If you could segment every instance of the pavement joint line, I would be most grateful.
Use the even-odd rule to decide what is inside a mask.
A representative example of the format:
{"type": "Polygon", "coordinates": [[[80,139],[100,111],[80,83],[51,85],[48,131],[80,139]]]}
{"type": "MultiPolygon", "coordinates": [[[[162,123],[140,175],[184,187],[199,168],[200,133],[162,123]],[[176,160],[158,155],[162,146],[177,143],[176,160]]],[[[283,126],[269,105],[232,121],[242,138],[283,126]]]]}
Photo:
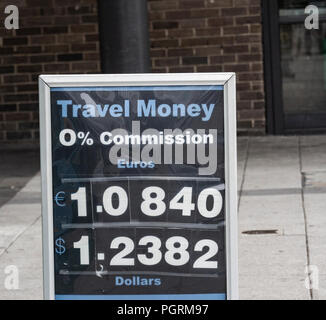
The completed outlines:
{"type": "MultiPolygon", "coordinates": [[[[41,198],[19,198],[21,199],[16,199],[9,204],[12,205],[18,205],[23,206],[21,205],[37,204],[41,202],[41,198]]],[[[7,204],[8,206],[8,203],[7,204]]]]}
{"type": "Polygon", "coordinates": [[[269,238],[284,237],[303,237],[306,235],[303,233],[299,234],[301,233],[290,234],[284,233],[266,234],[245,234],[242,232],[241,231],[241,236],[248,238],[260,237],[261,238],[266,237],[264,238],[271,237],[269,238]]]}
{"type": "Polygon", "coordinates": [[[17,234],[14,238],[9,244],[6,248],[2,248],[5,250],[0,254],[0,260],[5,253],[8,254],[8,251],[17,240],[30,228],[36,224],[41,217],[41,215],[40,215],[30,224],[24,228],[21,232],[17,234]]]}
{"type": "MultiPolygon", "coordinates": [[[[241,194],[243,197],[246,196],[269,196],[292,195],[301,194],[301,192],[302,188],[274,188],[272,189],[258,189],[242,190],[241,194]]],[[[322,194],[326,193],[326,187],[304,187],[305,194],[322,194]]],[[[240,191],[237,193],[240,194],[240,191]]]]}
{"type": "MultiPolygon", "coordinates": [[[[311,261],[310,256],[309,239],[308,234],[307,215],[307,211],[305,205],[305,201],[304,180],[304,176],[302,158],[302,157],[301,136],[298,136],[298,148],[299,162],[299,166],[301,177],[301,200],[303,215],[304,222],[305,236],[306,249],[307,261],[307,266],[310,266],[311,261]]],[[[310,287],[309,291],[311,300],[315,300],[314,290],[312,288],[312,281],[310,273],[308,272],[307,276],[308,276],[310,287]]]]}
{"type": "Polygon", "coordinates": [[[242,195],[243,189],[246,173],[249,156],[250,141],[250,137],[249,136],[246,140],[246,152],[244,166],[242,175],[241,180],[240,188],[238,194],[238,206],[237,211],[238,209],[238,214],[239,216],[239,212],[242,195]]]}

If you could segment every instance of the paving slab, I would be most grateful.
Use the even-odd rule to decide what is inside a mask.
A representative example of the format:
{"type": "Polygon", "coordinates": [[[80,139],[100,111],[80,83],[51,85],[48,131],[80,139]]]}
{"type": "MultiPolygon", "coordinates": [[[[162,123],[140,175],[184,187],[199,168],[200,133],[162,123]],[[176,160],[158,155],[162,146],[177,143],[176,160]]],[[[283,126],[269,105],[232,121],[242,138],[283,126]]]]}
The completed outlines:
{"type": "Polygon", "coordinates": [[[239,255],[240,299],[310,299],[310,292],[304,287],[304,280],[306,276],[304,272],[307,264],[307,254],[304,212],[302,206],[299,142],[298,137],[261,137],[251,138],[249,144],[248,159],[239,210],[239,255]]]}
{"type": "Polygon", "coordinates": [[[39,150],[4,150],[0,149],[0,207],[11,199],[39,170],[39,150]]]}
{"type": "Polygon", "coordinates": [[[288,275],[285,277],[279,277],[277,284],[278,285],[274,285],[275,277],[266,274],[262,275],[257,275],[256,277],[250,276],[241,276],[240,281],[240,297],[247,296],[247,299],[254,300],[309,300],[309,293],[305,294],[302,290],[304,286],[304,282],[305,278],[301,276],[294,276],[288,275]],[[248,292],[250,292],[250,297],[248,297],[248,292]],[[262,291],[264,294],[262,295],[262,291]]]}
{"type": "Polygon", "coordinates": [[[4,287],[0,292],[0,299],[3,300],[38,300],[43,299],[43,279],[42,281],[43,273],[42,268],[41,221],[40,216],[10,247],[0,257],[0,265],[3,270],[0,273],[0,283],[5,284],[5,277],[9,276],[4,272],[8,266],[14,266],[17,268],[19,277],[19,285],[17,289],[8,289],[4,287]]]}
{"type": "Polygon", "coordinates": [[[300,143],[302,159],[302,172],[304,184],[303,192],[306,218],[307,224],[307,233],[309,252],[309,261],[311,266],[317,269],[319,286],[313,289],[313,293],[314,299],[326,299],[326,260],[325,256],[326,248],[326,166],[326,136],[305,136],[300,138],[300,143]]]}
{"type": "Polygon", "coordinates": [[[317,135],[318,136],[300,136],[300,140],[302,159],[302,172],[317,171],[326,171],[326,135],[321,136],[317,135]]]}
{"type": "Polygon", "coordinates": [[[41,206],[40,202],[41,198],[40,189],[40,176],[37,175],[27,183],[28,184],[8,202],[0,208],[0,285],[0,300],[15,299],[42,299],[42,265],[41,218],[41,206]],[[19,276],[19,286],[18,290],[8,290],[5,286],[5,278],[9,275],[5,273],[9,266],[16,266],[19,276]]]}
{"type": "Polygon", "coordinates": [[[251,196],[243,195],[241,201],[239,213],[239,226],[241,231],[256,230],[277,230],[277,233],[281,235],[305,235],[305,227],[302,208],[301,195],[293,194],[282,194],[278,195],[270,194],[271,195],[255,196],[251,196]]]}
{"type": "Polygon", "coordinates": [[[301,188],[301,180],[299,154],[298,141],[298,137],[259,137],[250,139],[249,148],[249,156],[245,178],[245,182],[243,186],[244,191],[249,190],[259,190],[266,189],[271,190],[282,189],[301,188]]]}

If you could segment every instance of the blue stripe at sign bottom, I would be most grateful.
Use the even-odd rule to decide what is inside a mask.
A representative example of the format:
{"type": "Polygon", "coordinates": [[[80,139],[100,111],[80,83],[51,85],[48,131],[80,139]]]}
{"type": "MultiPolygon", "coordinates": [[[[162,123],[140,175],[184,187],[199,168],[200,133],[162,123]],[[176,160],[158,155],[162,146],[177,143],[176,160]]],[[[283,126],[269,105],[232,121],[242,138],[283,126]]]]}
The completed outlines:
{"type": "Polygon", "coordinates": [[[55,300],[226,300],[226,294],[170,294],[172,295],[165,294],[161,294],[163,295],[157,294],[159,295],[55,295],[55,300]]]}

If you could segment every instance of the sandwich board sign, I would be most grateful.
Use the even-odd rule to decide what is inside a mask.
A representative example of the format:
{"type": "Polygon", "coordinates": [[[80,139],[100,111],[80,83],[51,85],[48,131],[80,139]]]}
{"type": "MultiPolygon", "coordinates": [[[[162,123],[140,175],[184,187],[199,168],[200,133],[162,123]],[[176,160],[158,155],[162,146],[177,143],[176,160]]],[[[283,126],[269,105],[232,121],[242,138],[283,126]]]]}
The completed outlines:
{"type": "Polygon", "coordinates": [[[199,73],[195,74],[76,75],[45,75],[39,77],[40,105],[42,192],[44,281],[44,294],[46,299],[70,300],[74,299],[131,300],[217,300],[237,298],[237,216],[235,74],[231,73],[199,73]]]}

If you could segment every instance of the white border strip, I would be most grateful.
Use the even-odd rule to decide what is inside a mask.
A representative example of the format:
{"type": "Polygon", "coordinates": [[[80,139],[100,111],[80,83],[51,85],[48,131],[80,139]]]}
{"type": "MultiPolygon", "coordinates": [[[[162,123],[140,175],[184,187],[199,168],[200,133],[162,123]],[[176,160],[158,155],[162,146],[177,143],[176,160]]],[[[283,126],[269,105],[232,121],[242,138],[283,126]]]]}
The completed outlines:
{"type": "Polygon", "coordinates": [[[40,77],[39,82],[39,98],[40,120],[40,141],[41,153],[40,151],[41,159],[41,178],[42,200],[42,223],[43,245],[43,277],[44,281],[43,285],[44,291],[44,297],[46,300],[50,299],[54,299],[54,272],[53,268],[54,264],[53,241],[53,204],[52,197],[53,199],[52,184],[52,155],[51,126],[50,109],[51,105],[50,100],[50,89],[40,77]]]}
{"type": "Polygon", "coordinates": [[[236,114],[236,78],[234,74],[226,84],[224,94],[225,102],[224,100],[225,124],[225,161],[226,209],[226,239],[227,261],[227,298],[231,300],[236,300],[239,298],[238,293],[238,250],[237,199],[237,150],[236,135],[237,131],[236,114]]]}

